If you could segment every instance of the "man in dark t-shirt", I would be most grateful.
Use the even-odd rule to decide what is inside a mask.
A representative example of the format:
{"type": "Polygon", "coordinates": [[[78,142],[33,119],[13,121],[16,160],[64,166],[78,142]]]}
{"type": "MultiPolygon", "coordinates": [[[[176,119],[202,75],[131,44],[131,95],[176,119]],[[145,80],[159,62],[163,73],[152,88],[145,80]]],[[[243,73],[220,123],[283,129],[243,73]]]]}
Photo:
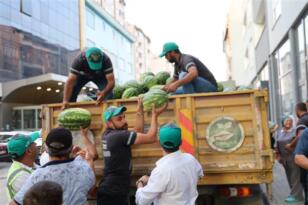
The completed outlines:
{"type": "Polygon", "coordinates": [[[164,56],[170,63],[174,63],[174,69],[173,80],[168,84],[163,89],[168,92],[175,92],[175,94],[187,94],[194,93],[213,92],[217,92],[217,83],[215,78],[208,68],[203,64],[200,60],[193,56],[181,53],[177,44],[173,42],[169,42],[164,44],[162,54],[161,52],[160,57],[164,56]]]}
{"type": "MultiPolygon", "coordinates": [[[[295,163],[299,166],[301,167],[301,182],[304,189],[305,199],[305,205],[308,205],[308,186],[307,179],[308,161],[308,128],[305,128],[301,134],[301,137],[300,137],[295,149],[295,163]]],[[[305,127],[302,124],[303,128],[305,127]]]]}
{"type": "Polygon", "coordinates": [[[128,125],[125,116],[126,107],[122,106],[117,107],[115,106],[111,106],[106,109],[104,113],[104,120],[106,124],[106,129],[102,137],[102,142],[104,161],[104,171],[103,178],[99,186],[97,194],[97,205],[124,205],[128,204],[130,181],[130,177],[132,169],[131,152],[131,145],[136,144],[147,144],[157,142],[157,132],[158,126],[157,117],[167,108],[167,104],[159,108],[154,108],[152,111],[152,117],[150,127],[148,133],[143,133],[144,122],[143,109],[141,100],[139,98],[138,103],[136,121],[136,127],[132,130],[128,130],[128,125]]]}
{"type": "Polygon", "coordinates": [[[69,102],[76,102],[77,96],[83,86],[87,83],[91,81],[97,85],[99,90],[96,94],[98,104],[102,102],[104,99],[108,99],[112,98],[112,89],[114,88],[115,82],[112,63],[109,57],[98,48],[94,47],[91,47],[80,53],[74,60],[70,69],[70,72],[64,88],[63,104],[63,108],[67,107],[69,102]]]}

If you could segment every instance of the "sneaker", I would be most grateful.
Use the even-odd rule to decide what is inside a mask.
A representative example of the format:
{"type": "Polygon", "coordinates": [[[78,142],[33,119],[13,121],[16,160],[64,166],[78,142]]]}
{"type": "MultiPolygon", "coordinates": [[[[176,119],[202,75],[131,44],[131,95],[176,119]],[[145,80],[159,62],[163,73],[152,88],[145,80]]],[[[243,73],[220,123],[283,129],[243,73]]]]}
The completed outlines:
{"type": "Polygon", "coordinates": [[[288,196],[285,200],[285,202],[289,203],[293,203],[298,202],[300,201],[298,200],[292,196],[288,196]]]}

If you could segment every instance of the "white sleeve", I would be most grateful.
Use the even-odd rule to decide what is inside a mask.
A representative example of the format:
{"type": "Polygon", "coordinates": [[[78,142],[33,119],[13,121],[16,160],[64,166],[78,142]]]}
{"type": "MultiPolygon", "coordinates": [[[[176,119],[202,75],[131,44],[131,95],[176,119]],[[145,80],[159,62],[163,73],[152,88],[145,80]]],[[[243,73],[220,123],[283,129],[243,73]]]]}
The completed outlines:
{"type": "Polygon", "coordinates": [[[202,178],[204,175],[202,166],[198,161],[196,158],[196,168],[199,178],[202,178]]]}
{"type": "Polygon", "coordinates": [[[150,205],[154,200],[160,193],[164,192],[168,184],[170,176],[170,173],[169,173],[165,171],[159,171],[156,167],[152,172],[147,185],[145,187],[137,189],[136,196],[136,204],[139,205],[150,205]]]}

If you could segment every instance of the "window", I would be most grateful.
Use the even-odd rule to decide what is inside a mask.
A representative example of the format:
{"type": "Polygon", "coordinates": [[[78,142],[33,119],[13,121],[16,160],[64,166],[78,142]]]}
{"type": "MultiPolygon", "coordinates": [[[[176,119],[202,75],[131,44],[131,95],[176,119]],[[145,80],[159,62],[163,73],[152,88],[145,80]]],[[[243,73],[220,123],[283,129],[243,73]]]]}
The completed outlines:
{"type": "Polygon", "coordinates": [[[88,26],[93,29],[95,29],[95,15],[91,10],[87,8],[86,11],[86,22],[87,26],[88,26]]]}
{"type": "Polygon", "coordinates": [[[94,47],[95,46],[95,42],[91,41],[93,40],[87,39],[86,44],[87,47],[94,47]]]}
{"type": "Polygon", "coordinates": [[[273,12],[273,27],[280,16],[281,14],[281,0],[273,0],[272,2],[273,10],[272,8],[273,12]]]}
{"type": "Polygon", "coordinates": [[[298,40],[298,55],[299,65],[298,78],[299,76],[298,85],[300,93],[300,100],[302,101],[306,101],[307,95],[307,85],[306,81],[307,79],[306,68],[307,64],[306,63],[307,53],[305,53],[305,39],[304,26],[304,22],[303,20],[297,28],[298,40]]]}
{"type": "Polygon", "coordinates": [[[35,110],[25,110],[23,111],[24,119],[23,121],[24,125],[23,129],[34,129],[36,128],[35,123],[36,118],[35,114],[35,110]]]}
{"type": "Polygon", "coordinates": [[[25,14],[29,16],[32,16],[32,0],[21,0],[20,3],[20,11],[25,14]]]}
{"type": "Polygon", "coordinates": [[[102,21],[102,30],[105,31],[106,29],[106,25],[104,21],[102,21]]]}
{"type": "Polygon", "coordinates": [[[290,43],[288,39],[284,44],[280,47],[275,56],[277,63],[278,68],[279,88],[280,101],[282,106],[281,107],[282,114],[288,113],[292,113],[294,108],[295,104],[293,96],[293,92],[295,92],[293,89],[292,82],[293,84],[292,76],[293,68],[291,62],[290,47],[290,43]]]}

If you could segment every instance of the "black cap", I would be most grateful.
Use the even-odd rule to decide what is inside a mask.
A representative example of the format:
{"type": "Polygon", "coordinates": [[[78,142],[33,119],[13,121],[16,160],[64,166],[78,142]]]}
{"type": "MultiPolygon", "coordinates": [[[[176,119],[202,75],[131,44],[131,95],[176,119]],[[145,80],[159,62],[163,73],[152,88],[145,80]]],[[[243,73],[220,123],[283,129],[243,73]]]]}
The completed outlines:
{"type": "Polygon", "coordinates": [[[68,150],[72,145],[72,136],[71,132],[67,129],[63,127],[59,127],[51,130],[47,136],[46,141],[47,147],[58,151],[68,150]]]}

